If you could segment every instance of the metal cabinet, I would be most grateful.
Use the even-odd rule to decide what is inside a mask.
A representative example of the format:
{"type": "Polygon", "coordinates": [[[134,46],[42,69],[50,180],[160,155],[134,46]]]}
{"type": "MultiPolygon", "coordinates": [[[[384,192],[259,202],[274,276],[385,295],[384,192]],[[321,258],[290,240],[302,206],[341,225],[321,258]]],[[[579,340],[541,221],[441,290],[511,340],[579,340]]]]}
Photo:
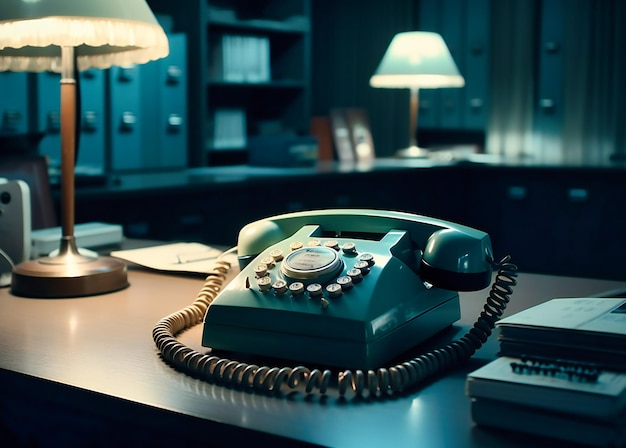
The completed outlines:
{"type": "Polygon", "coordinates": [[[187,81],[186,34],[171,34],[168,36],[170,47],[170,56],[141,66],[141,113],[144,124],[142,130],[142,167],[147,169],[154,168],[181,168],[187,166],[187,154],[188,150],[187,137],[187,81]]]}
{"type": "Polygon", "coordinates": [[[489,92],[490,20],[489,9],[490,0],[420,0],[418,11],[418,29],[422,31],[432,31],[442,35],[461,73],[465,79],[465,87],[444,89],[424,89],[420,91],[420,107],[418,117],[418,128],[444,129],[485,130],[489,108],[489,92]]]}
{"type": "Polygon", "coordinates": [[[537,96],[536,100],[533,127],[535,138],[533,150],[536,154],[540,154],[543,161],[548,162],[560,162],[562,158],[561,142],[562,136],[564,112],[564,69],[563,40],[564,36],[563,11],[563,0],[543,0],[541,4],[537,45],[538,64],[537,71],[537,96]]]}
{"type": "Polygon", "coordinates": [[[469,169],[464,176],[467,191],[465,224],[480,228],[489,233],[497,256],[511,255],[522,271],[601,278],[626,279],[626,273],[623,268],[623,255],[626,251],[626,240],[621,231],[626,225],[626,216],[617,205],[626,192],[626,185],[620,178],[623,174],[621,169],[540,167],[534,168],[488,167],[477,169],[469,169]]]}
{"type": "Polygon", "coordinates": [[[28,101],[28,79],[26,73],[4,72],[0,72],[0,111],[0,134],[14,134],[25,133],[28,129],[28,120],[29,116],[28,101]]]}

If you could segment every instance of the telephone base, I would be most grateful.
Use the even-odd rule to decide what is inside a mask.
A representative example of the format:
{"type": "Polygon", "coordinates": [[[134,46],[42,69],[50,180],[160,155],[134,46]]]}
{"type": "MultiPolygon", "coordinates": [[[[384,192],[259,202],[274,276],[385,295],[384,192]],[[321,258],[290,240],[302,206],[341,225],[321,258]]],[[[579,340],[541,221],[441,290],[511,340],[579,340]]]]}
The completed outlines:
{"type": "Polygon", "coordinates": [[[343,368],[368,370],[380,367],[400,354],[414,347],[448,327],[460,318],[459,296],[452,292],[453,296],[377,339],[369,340],[356,340],[348,333],[344,339],[330,339],[311,335],[282,333],[256,328],[246,328],[212,322],[209,330],[205,327],[202,344],[208,347],[217,347],[222,350],[262,356],[276,356],[276,347],[280,347],[280,357],[316,366],[322,365],[343,368]]]}
{"type": "Polygon", "coordinates": [[[491,253],[487,236],[473,229],[458,227],[427,219],[409,220],[410,215],[388,213],[383,215],[362,210],[358,213],[345,211],[326,214],[295,214],[285,218],[288,223],[285,228],[270,220],[252,224],[241,231],[238,246],[241,271],[215,298],[205,313],[202,345],[215,349],[292,360],[319,365],[368,370],[379,367],[460,319],[459,297],[455,286],[476,288],[475,277],[488,271],[484,257],[491,253]],[[342,231],[334,227],[340,222],[349,226],[342,231]],[[438,276],[440,271],[450,272],[445,278],[438,276]]]}

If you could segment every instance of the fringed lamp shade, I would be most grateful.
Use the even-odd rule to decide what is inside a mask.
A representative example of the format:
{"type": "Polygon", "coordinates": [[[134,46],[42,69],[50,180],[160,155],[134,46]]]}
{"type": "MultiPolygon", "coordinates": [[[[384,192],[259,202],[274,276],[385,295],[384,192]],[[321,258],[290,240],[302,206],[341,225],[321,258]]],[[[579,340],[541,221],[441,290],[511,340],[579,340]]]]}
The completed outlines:
{"type": "Polygon", "coordinates": [[[144,0],[0,0],[0,71],[25,71],[34,72],[50,70],[61,71],[61,46],[75,47],[78,71],[94,67],[104,69],[116,65],[120,66],[135,63],[140,64],[167,56],[169,49],[167,37],[144,0]]]}
{"type": "Polygon", "coordinates": [[[394,36],[376,71],[370,80],[370,85],[374,87],[393,88],[429,88],[464,87],[464,79],[460,74],[454,61],[442,37],[438,34],[430,32],[404,32],[394,36]]]}

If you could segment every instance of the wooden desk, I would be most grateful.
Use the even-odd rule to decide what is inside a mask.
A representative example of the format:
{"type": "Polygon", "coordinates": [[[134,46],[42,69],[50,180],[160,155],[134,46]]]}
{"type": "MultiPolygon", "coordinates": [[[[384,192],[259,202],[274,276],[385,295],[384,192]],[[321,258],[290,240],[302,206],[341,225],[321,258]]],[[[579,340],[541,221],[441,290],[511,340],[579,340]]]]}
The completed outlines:
{"type": "MultiPolygon", "coordinates": [[[[165,365],[158,356],[151,337],[152,328],[159,319],[191,303],[202,284],[202,279],[158,274],[139,270],[129,272],[130,288],[112,294],[78,299],[26,299],[12,296],[7,288],[0,290],[0,445],[59,446],[214,446],[251,441],[262,446],[294,446],[310,444],[337,447],[373,446],[416,447],[447,447],[526,446],[531,439],[473,427],[469,412],[469,401],[464,392],[465,374],[495,357],[497,342],[493,336],[467,366],[402,397],[371,401],[340,401],[334,398],[307,398],[300,395],[278,398],[234,390],[196,380],[165,365]]],[[[556,296],[584,296],[626,286],[621,282],[521,274],[507,315],[556,296]]],[[[477,316],[486,298],[486,291],[462,294],[462,320],[451,328],[441,339],[460,337],[477,316]]],[[[201,325],[181,335],[181,341],[200,350],[201,325]]]]}

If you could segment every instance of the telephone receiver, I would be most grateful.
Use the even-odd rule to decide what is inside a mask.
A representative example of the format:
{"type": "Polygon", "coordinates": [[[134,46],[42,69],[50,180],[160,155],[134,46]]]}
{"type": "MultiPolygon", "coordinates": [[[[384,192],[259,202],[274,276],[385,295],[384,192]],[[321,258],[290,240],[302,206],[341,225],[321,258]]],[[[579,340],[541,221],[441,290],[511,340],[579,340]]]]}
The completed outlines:
{"type": "Polygon", "coordinates": [[[328,210],[298,212],[280,215],[250,223],[241,229],[237,246],[239,265],[243,269],[266,248],[291,236],[303,226],[313,224],[320,225],[323,235],[346,236],[353,235],[372,239],[381,237],[391,230],[403,230],[408,232],[412,243],[405,253],[396,253],[423,281],[444,289],[460,291],[482,290],[491,283],[493,253],[489,235],[484,232],[462,225],[429,217],[400,212],[357,209],[334,209],[328,210]]]}
{"type": "Polygon", "coordinates": [[[204,317],[202,345],[217,350],[293,360],[309,364],[364,369],[376,368],[444,329],[460,318],[459,291],[483,289],[491,283],[493,257],[489,234],[465,226],[433,218],[401,212],[360,209],[332,209],[290,213],[259,220],[243,227],[239,234],[237,249],[240,271],[213,300],[204,317]]]}

